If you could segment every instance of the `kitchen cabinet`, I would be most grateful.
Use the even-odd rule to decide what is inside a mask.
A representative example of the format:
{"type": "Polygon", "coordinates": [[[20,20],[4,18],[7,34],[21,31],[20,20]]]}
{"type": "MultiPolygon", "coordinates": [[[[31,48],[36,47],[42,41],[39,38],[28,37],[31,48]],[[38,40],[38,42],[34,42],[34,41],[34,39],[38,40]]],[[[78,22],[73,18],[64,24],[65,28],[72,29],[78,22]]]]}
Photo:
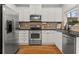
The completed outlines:
{"type": "Polygon", "coordinates": [[[31,4],[30,7],[30,14],[41,14],[41,5],[39,4],[31,4]]]}
{"type": "Polygon", "coordinates": [[[54,30],[42,30],[42,43],[43,45],[54,44],[58,47],[58,49],[62,51],[62,33],[60,32],[58,32],[54,30]]]}
{"type": "Polygon", "coordinates": [[[62,8],[42,8],[41,14],[42,16],[42,21],[45,22],[43,21],[48,22],[62,22],[62,8]]]}
{"type": "Polygon", "coordinates": [[[62,32],[56,31],[54,31],[54,35],[55,39],[54,41],[58,49],[62,52],[62,32]]]}
{"type": "Polygon", "coordinates": [[[19,30],[19,42],[17,42],[21,45],[25,44],[28,45],[29,43],[29,31],[27,30],[19,30]]]}
{"type": "Polygon", "coordinates": [[[30,16],[29,18],[30,12],[30,8],[28,7],[17,7],[17,11],[19,14],[19,20],[17,21],[30,21],[30,16]]]}
{"type": "Polygon", "coordinates": [[[53,36],[53,32],[50,30],[42,30],[42,43],[43,45],[54,44],[54,37],[51,36],[53,36]]]}

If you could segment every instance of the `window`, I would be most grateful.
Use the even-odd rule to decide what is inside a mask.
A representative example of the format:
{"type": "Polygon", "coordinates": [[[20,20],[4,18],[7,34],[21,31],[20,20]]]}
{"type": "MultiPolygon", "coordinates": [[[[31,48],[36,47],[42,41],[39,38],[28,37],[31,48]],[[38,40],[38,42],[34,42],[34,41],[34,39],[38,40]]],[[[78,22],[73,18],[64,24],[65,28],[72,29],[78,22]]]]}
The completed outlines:
{"type": "Polygon", "coordinates": [[[68,17],[78,17],[78,11],[76,10],[72,10],[70,11],[65,15],[68,17]]]}
{"type": "Polygon", "coordinates": [[[67,17],[71,17],[69,12],[68,14],[67,12],[67,17]]]}
{"type": "Polygon", "coordinates": [[[76,11],[72,11],[71,13],[71,17],[77,17],[78,16],[78,12],[76,11]]]}

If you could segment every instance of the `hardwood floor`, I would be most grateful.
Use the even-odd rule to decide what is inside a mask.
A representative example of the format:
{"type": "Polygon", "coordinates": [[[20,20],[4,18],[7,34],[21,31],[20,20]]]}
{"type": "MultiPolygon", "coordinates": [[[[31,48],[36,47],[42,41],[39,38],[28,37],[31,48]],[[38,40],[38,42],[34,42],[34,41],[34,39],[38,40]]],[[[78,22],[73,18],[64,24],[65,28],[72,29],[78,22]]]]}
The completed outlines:
{"type": "Polygon", "coordinates": [[[49,45],[37,46],[30,46],[22,45],[18,47],[20,48],[17,52],[17,54],[62,54],[62,52],[60,52],[60,50],[54,45],[49,45]]]}

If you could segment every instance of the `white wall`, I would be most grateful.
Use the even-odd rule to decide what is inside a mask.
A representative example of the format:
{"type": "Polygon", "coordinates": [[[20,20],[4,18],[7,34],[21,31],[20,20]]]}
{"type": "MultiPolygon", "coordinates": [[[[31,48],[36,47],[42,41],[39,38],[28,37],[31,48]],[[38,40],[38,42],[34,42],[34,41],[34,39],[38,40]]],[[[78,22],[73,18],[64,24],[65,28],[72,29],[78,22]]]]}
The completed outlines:
{"type": "Polygon", "coordinates": [[[64,4],[63,6],[64,10],[62,11],[66,12],[69,11],[77,6],[77,4],[64,4]]]}
{"type": "Polygon", "coordinates": [[[6,4],[6,6],[15,11],[16,11],[16,6],[12,4],[6,4]]]}
{"type": "Polygon", "coordinates": [[[18,14],[16,10],[16,6],[12,4],[6,4],[4,9],[3,7],[4,12],[7,14],[15,15],[18,14]]]}

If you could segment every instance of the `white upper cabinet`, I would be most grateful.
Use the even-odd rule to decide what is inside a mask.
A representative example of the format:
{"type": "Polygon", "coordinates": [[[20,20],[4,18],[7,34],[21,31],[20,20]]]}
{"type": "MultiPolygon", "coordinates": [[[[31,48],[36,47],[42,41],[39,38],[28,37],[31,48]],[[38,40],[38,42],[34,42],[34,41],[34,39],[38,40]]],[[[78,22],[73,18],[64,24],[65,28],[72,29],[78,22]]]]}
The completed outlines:
{"type": "Polygon", "coordinates": [[[61,22],[62,20],[62,9],[61,8],[57,8],[53,7],[55,8],[51,7],[53,8],[42,8],[41,15],[42,13],[42,21],[55,22],[61,22]]]}
{"type": "Polygon", "coordinates": [[[30,21],[30,15],[35,14],[43,16],[42,17],[42,19],[41,17],[42,21],[51,22],[61,22],[62,20],[62,8],[60,7],[42,7],[42,5],[40,4],[30,4],[27,8],[27,5],[21,6],[21,4],[18,8],[17,6],[17,11],[19,14],[19,21],[30,21]]]}
{"type": "Polygon", "coordinates": [[[41,5],[39,4],[31,4],[30,7],[30,14],[41,14],[41,5]]]}
{"type": "Polygon", "coordinates": [[[17,9],[17,11],[19,14],[19,21],[31,21],[29,20],[30,18],[29,19],[30,11],[30,5],[25,5],[21,4],[23,5],[16,5],[17,9]]]}
{"type": "Polygon", "coordinates": [[[19,14],[19,21],[30,21],[30,15],[35,14],[41,14],[41,5],[39,4],[33,4],[29,5],[28,4],[24,5],[18,5],[17,7],[17,11],[19,14]]]}

